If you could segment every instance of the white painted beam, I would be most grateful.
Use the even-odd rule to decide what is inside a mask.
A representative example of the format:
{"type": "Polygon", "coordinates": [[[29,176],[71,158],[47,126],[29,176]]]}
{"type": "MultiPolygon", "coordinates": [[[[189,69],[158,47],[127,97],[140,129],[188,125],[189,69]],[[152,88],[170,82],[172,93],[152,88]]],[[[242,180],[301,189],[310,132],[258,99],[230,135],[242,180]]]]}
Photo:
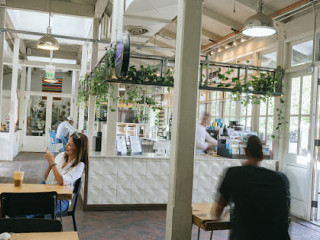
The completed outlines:
{"type": "Polygon", "coordinates": [[[210,31],[203,28],[202,29],[202,36],[203,36],[210,39],[215,40],[222,38],[222,36],[220,36],[210,31]]]}
{"type": "Polygon", "coordinates": [[[108,4],[108,2],[111,0],[97,0],[96,4],[95,5],[95,13],[94,17],[97,18],[101,18],[108,4]]]}
{"type": "MultiPolygon", "coordinates": [[[[42,62],[32,61],[24,60],[20,60],[19,62],[19,66],[34,67],[44,67],[50,63],[48,62],[42,62]]],[[[56,66],[56,69],[67,70],[80,70],[80,65],[74,64],[66,64],[52,63],[52,65],[56,66]]],[[[12,66],[12,62],[4,62],[5,66],[6,65],[12,66]]]]}
{"type": "Polygon", "coordinates": [[[6,6],[9,8],[18,9],[32,10],[37,11],[49,12],[50,6],[50,1],[51,3],[51,12],[54,13],[69,15],[81,16],[86,17],[93,17],[95,13],[94,6],[89,4],[85,4],[75,3],[70,1],[52,0],[11,0],[6,2],[6,6]]]}
{"type": "Polygon", "coordinates": [[[241,29],[243,27],[242,24],[231,19],[222,15],[221,14],[211,10],[205,7],[203,7],[203,15],[204,15],[213,19],[219,22],[232,28],[239,29],[241,29]]]}
{"type": "Polygon", "coordinates": [[[164,23],[168,24],[173,22],[172,21],[167,19],[159,18],[155,18],[143,16],[128,14],[124,14],[124,18],[127,19],[132,19],[144,21],[149,22],[164,23]]]}

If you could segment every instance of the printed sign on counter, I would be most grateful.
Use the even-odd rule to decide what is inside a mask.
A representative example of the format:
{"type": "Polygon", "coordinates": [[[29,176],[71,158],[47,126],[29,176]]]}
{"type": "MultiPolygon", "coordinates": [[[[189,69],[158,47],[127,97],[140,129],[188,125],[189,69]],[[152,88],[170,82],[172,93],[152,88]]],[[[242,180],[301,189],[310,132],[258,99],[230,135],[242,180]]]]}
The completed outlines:
{"type": "Polygon", "coordinates": [[[142,154],[142,150],[140,138],[139,136],[129,136],[131,150],[131,154],[142,154]]]}
{"type": "Polygon", "coordinates": [[[116,138],[116,147],[118,155],[126,155],[127,153],[126,140],[126,136],[124,135],[117,135],[116,138]]]}

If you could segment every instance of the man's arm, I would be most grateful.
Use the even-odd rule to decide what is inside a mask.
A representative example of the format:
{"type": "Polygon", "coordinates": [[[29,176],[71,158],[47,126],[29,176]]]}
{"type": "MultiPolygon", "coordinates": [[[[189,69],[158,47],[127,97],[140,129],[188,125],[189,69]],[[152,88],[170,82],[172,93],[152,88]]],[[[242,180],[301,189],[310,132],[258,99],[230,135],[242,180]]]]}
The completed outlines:
{"type": "Polygon", "coordinates": [[[220,219],[222,214],[225,207],[228,203],[224,197],[220,194],[218,201],[212,206],[211,210],[211,214],[216,216],[219,220],[220,219]]]}
{"type": "Polygon", "coordinates": [[[209,133],[206,133],[206,135],[205,140],[211,144],[211,145],[216,146],[218,145],[218,142],[215,138],[211,137],[209,133]]]}

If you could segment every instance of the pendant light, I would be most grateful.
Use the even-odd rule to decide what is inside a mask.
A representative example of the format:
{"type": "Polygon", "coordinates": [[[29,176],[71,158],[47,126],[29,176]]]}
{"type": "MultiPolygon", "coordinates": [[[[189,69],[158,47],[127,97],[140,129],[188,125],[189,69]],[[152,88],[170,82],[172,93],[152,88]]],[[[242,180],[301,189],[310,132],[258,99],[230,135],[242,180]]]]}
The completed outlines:
{"type": "Polygon", "coordinates": [[[51,0],[50,2],[49,19],[49,26],[47,27],[47,31],[46,35],[45,35],[38,40],[37,44],[37,48],[45,50],[51,50],[56,51],[54,50],[59,50],[59,45],[57,40],[52,36],[51,35],[50,18],[51,20],[51,0]]]}
{"type": "Polygon", "coordinates": [[[259,3],[258,13],[248,18],[245,22],[242,32],[245,35],[253,37],[263,37],[270,36],[276,33],[276,29],[274,21],[271,17],[267,15],[262,13],[262,11],[263,5],[262,0],[260,0],[259,3]]]}

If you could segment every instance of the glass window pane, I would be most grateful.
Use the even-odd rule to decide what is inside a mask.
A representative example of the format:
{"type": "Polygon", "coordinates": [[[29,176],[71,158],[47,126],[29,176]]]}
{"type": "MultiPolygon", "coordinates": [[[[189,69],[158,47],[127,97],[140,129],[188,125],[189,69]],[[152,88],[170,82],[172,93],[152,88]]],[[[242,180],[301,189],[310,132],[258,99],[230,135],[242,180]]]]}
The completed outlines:
{"type": "Polygon", "coordinates": [[[38,96],[30,96],[30,98],[27,113],[27,130],[26,135],[31,136],[41,136],[45,135],[46,113],[46,97],[38,96]]]}
{"type": "Polygon", "coordinates": [[[199,118],[200,116],[199,120],[201,118],[206,111],[206,104],[200,104],[199,109],[199,118]]]}
{"type": "Polygon", "coordinates": [[[309,152],[309,140],[310,122],[310,118],[308,117],[301,117],[300,129],[300,133],[299,154],[302,155],[307,156],[309,152]]]}
{"type": "Polygon", "coordinates": [[[241,105],[240,108],[240,115],[242,116],[246,116],[246,107],[243,105],[241,105]]]}
{"type": "Polygon", "coordinates": [[[266,54],[262,55],[261,60],[261,66],[266,67],[276,68],[276,64],[277,52],[273,52],[266,54]]]}
{"type": "Polygon", "coordinates": [[[291,66],[295,66],[307,63],[309,63],[313,60],[312,59],[313,41],[311,40],[309,41],[298,44],[292,46],[292,47],[291,66]]]}
{"type": "Polygon", "coordinates": [[[260,117],[259,120],[259,136],[263,142],[265,139],[265,133],[266,121],[266,117],[260,117]]]}
{"type": "Polygon", "coordinates": [[[275,98],[271,97],[268,102],[268,115],[274,115],[274,99],[275,98]]]}
{"type": "Polygon", "coordinates": [[[311,79],[312,79],[311,75],[309,75],[303,77],[302,88],[302,96],[301,110],[301,114],[310,114],[311,100],[311,86],[312,82],[311,79]]]}
{"type": "Polygon", "coordinates": [[[241,117],[240,120],[240,125],[241,125],[245,127],[246,124],[246,120],[245,122],[246,118],[245,117],[241,117]]]}
{"type": "Polygon", "coordinates": [[[200,101],[205,101],[206,99],[206,92],[204,91],[200,91],[199,95],[200,93],[200,101]]]}
{"type": "Polygon", "coordinates": [[[235,116],[236,103],[237,102],[233,101],[231,103],[231,111],[230,115],[233,116],[235,116]]]}
{"type": "Polygon", "coordinates": [[[251,117],[248,117],[247,119],[246,126],[245,130],[247,131],[251,131],[251,117]]]}
{"type": "Polygon", "coordinates": [[[296,77],[298,78],[292,78],[291,98],[291,103],[290,114],[298,114],[299,112],[299,108],[300,90],[300,77],[296,77]]]}
{"type": "Polygon", "coordinates": [[[55,130],[56,131],[59,124],[60,123],[67,119],[68,116],[70,116],[70,98],[55,98],[53,99],[52,110],[52,121],[51,130],[55,130]]]}
{"type": "Polygon", "coordinates": [[[290,117],[289,130],[289,147],[288,152],[291,153],[296,154],[297,152],[298,134],[298,117],[290,117]]]}
{"type": "Polygon", "coordinates": [[[251,116],[252,114],[252,104],[251,103],[247,105],[247,116],[251,116]]]}
{"type": "Polygon", "coordinates": [[[226,101],[225,104],[225,116],[230,116],[230,101],[226,101]]]}
{"type": "Polygon", "coordinates": [[[267,103],[266,103],[262,101],[260,103],[260,116],[265,116],[267,112],[267,103]]]}

